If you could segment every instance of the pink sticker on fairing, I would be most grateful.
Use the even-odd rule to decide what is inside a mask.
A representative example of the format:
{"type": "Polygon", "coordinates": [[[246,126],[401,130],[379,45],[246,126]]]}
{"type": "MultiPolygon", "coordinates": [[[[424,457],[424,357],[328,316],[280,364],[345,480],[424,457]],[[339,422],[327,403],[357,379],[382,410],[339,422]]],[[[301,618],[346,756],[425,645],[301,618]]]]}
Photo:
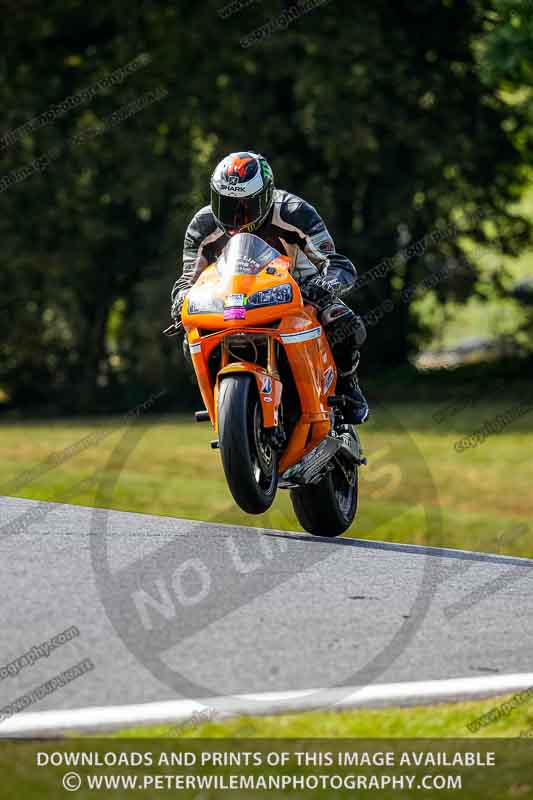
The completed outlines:
{"type": "Polygon", "coordinates": [[[230,320],[245,319],[246,313],[246,309],[243,307],[235,307],[233,308],[228,308],[224,310],[224,320],[230,320]]]}

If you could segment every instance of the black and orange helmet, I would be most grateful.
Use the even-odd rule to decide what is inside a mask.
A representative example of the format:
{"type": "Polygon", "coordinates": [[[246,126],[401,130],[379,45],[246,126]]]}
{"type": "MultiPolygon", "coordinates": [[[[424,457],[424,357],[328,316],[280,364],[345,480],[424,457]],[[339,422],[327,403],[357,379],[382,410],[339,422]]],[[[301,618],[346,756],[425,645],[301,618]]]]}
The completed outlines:
{"type": "Polygon", "coordinates": [[[272,207],[274,190],[274,182],[272,170],[264,157],[252,152],[240,152],[230,154],[217,165],[211,178],[211,208],[219,226],[230,234],[241,232],[252,232],[259,228],[266,218],[272,207]]]}

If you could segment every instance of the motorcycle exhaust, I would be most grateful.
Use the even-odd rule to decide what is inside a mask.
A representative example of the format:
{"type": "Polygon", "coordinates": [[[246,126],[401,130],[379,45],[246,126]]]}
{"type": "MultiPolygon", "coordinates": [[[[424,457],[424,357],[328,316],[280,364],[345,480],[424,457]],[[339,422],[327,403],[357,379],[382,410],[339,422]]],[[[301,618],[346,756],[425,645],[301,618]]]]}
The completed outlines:
{"type": "Polygon", "coordinates": [[[292,488],[302,485],[316,484],[323,478],[327,471],[333,467],[333,459],[337,454],[345,457],[352,468],[359,464],[366,464],[366,459],[361,456],[360,450],[357,440],[347,432],[339,436],[328,436],[296,464],[288,468],[280,478],[279,487],[284,488],[292,488]]]}

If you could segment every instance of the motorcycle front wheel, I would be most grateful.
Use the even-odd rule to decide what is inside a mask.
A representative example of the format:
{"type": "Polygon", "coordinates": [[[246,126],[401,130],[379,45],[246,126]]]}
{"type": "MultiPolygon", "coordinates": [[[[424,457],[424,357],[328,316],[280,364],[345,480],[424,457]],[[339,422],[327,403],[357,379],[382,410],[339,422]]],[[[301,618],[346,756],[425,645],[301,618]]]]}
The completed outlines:
{"type": "Polygon", "coordinates": [[[229,488],[235,500],[242,510],[250,514],[264,513],[272,504],[276,494],[278,479],[278,460],[277,453],[269,444],[263,425],[260,402],[255,381],[251,375],[242,374],[224,376],[220,384],[218,395],[218,423],[219,445],[224,471],[229,488]]]}

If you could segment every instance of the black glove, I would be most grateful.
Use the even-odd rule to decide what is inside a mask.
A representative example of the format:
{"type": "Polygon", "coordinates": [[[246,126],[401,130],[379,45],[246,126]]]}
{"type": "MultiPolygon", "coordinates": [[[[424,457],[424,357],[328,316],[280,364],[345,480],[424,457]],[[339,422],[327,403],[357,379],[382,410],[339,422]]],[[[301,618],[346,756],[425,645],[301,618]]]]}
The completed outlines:
{"type": "Polygon", "coordinates": [[[174,321],[177,324],[181,323],[181,315],[182,309],[188,290],[180,290],[173,300],[171,308],[171,317],[174,321]]]}
{"type": "Polygon", "coordinates": [[[335,289],[335,282],[328,281],[327,277],[319,275],[308,280],[300,287],[303,296],[306,301],[316,306],[319,311],[322,311],[337,300],[335,289]]]}

